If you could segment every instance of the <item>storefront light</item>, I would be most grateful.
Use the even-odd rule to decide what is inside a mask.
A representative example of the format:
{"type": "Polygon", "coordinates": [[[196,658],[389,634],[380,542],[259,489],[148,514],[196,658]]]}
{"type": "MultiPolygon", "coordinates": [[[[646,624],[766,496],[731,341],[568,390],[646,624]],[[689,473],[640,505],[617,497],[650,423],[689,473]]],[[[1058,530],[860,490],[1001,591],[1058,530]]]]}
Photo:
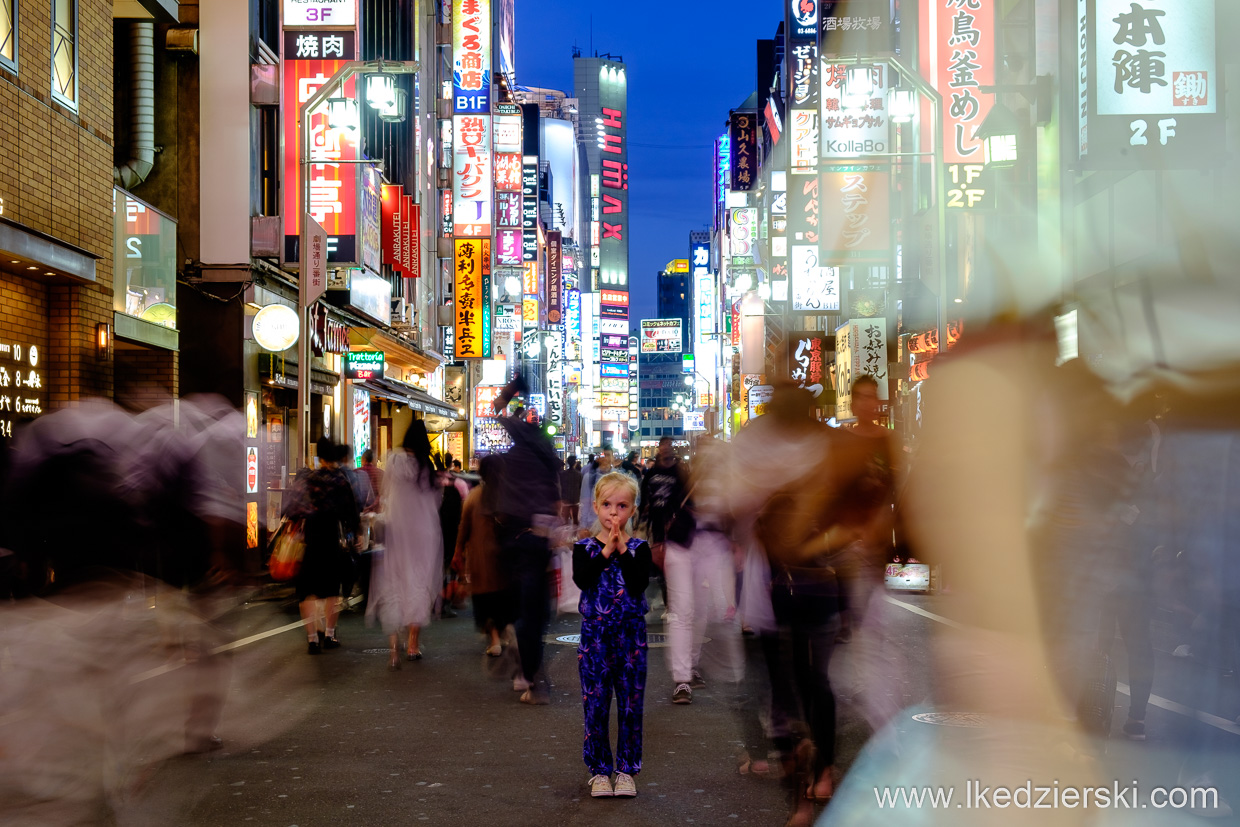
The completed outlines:
{"type": "Polygon", "coordinates": [[[853,110],[864,109],[873,96],[874,88],[874,67],[867,65],[852,66],[847,70],[843,85],[841,107],[846,110],[853,110]]]}
{"type": "Polygon", "coordinates": [[[380,73],[368,75],[367,80],[367,102],[376,109],[381,110],[395,109],[396,105],[396,92],[395,79],[393,75],[380,73]]]}
{"type": "Polygon", "coordinates": [[[327,99],[328,117],[329,128],[336,130],[357,131],[359,124],[359,119],[356,101],[351,98],[342,97],[327,99]]]}
{"type": "Polygon", "coordinates": [[[916,95],[913,90],[892,88],[889,93],[888,108],[890,120],[896,123],[911,123],[916,111],[916,95]]]}
{"type": "Polygon", "coordinates": [[[1017,137],[1021,125],[1014,113],[1001,103],[996,103],[976,132],[976,137],[982,140],[986,165],[998,167],[1010,166],[1016,162],[1018,157],[1017,137]]]}
{"type": "Polygon", "coordinates": [[[747,273],[742,273],[736,277],[734,284],[735,289],[739,292],[744,293],[750,291],[752,284],[752,277],[747,273]]]}

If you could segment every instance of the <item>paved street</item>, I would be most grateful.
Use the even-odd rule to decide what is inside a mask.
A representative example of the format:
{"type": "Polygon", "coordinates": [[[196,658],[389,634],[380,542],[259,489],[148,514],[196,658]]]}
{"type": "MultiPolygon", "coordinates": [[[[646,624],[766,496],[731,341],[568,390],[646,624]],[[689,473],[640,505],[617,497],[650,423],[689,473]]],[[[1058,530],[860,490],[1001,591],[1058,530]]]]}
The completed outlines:
{"type": "MultiPolygon", "coordinates": [[[[546,663],[553,690],[550,706],[520,705],[499,660],[486,658],[469,614],[434,624],[423,636],[424,660],[389,673],[383,637],[354,612],[343,617],[343,649],[309,658],[292,607],[274,600],[253,602],[232,614],[234,684],[220,732],[226,748],[212,755],[183,757],[164,766],[151,781],[142,808],[146,823],[204,825],[386,825],[411,823],[532,825],[783,824],[788,800],[777,779],[738,775],[735,757],[739,724],[728,693],[709,680],[690,706],[673,706],[657,607],[650,616],[652,645],[646,710],[644,763],[637,800],[591,800],[586,794],[575,651],[571,642],[549,643],[546,663]]],[[[1228,800],[1240,799],[1231,764],[1237,728],[1220,717],[1197,721],[1184,693],[1185,676],[1209,667],[1171,656],[1162,650],[1149,718],[1150,741],[1132,744],[1118,735],[1128,703],[1122,685],[1105,762],[1115,777],[1141,778],[1144,785],[1175,784],[1184,757],[1211,742],[1220,757],[1214,773],[1228,800]]],[[[896,718],[900,738],[917,740],[911,706],[931,702],[928,643],[937,626],[951,615],[952,597],[897,594],[886,603],[890,634],[883,652],[885,685],[902,711],[896,718]]],[[[869,734],[849,679],[858,648],[838,646],[831,666],[839,704],[839,767],[848,770],[869,734]]],[[[548,640],[578,632],[575,615],[554,621],[548,640]]],[[[1233,679],[1223,678],[1224,700],[1234,692],[1233,679]]],[[[1121,685],[1127,673],[1121,653],[1118,663],[1121,685]]]]}
{"type": "MultiPolygon", "coordinates": [[[[346,615],[340,630],[344,648],[316,657],[306,656],[302,632],[293,628],[235,649],[233,690],[220,732],[227,745],[219,754],[181,758],[162,769],[152,784],[153,823],[309,825],[474,824],[698,824],[779,825],[786,817],[786,798],[777,780],[740,776],[734,759],[737,720],[715,685],[696,692],[692,706],[672,706],[664,649],[652,647],[646,703],[644,765],[637,800],[593,800],[585,795],[587,775],[581,761],[581,717],[574,647],[549,644],[546,668],[554,689],[549,707],[520,705],[509,681],[492,676],[467,612],[459,617],[434,624],[424,635],[425,660],[388,673],[383,638],[356,614],[346,615]]],[[[926,618],[895,610],[893,647],[910,656],[909,701],[924,697],[926,618]]],[[[237,613],[234,639],[289,625],[296,617],[272,603],[254,603],[237,613]]],[[[868,731],[840,686],[841,766],[853,760],[868,731]]],[[[575,615],[553,622],[550,638],[579,631],[575,615]]],[[[652,612],[651,635],[663,632],[656,613],[652,612]]],[[[848,646],[838,649],[840,668],[846,667],[848,646]]],[[[935,598],[908,597],[900,599],[925,603],[935,598]]]]}

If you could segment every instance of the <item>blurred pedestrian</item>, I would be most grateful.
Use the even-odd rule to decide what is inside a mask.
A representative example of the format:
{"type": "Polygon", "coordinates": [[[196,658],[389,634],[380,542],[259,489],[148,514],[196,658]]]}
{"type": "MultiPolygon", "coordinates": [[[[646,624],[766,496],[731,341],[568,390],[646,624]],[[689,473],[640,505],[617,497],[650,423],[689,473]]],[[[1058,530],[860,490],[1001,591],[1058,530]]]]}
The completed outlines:
{"type": "Polygon", "coordinates": [[[367,449],[362,455],[362,462],[361,469],[370,479],[372,490],[375,494],[376,500],[371,510],[377,512],[381,510],[384,471],[376,465],[375,455],[373,449],[367,449]]]}
{"type": "Polygon", "coordinates": [[[560,473],[560,479],[562,518],[572,526],[576,526],[580,515],[580,501],[583,477],[579,460],[576,456],[570,456],[566,462],[565,468],[560,473]]]}
{"type": "Polygon", "coordinates": [[[451,565],[457,545],[457,536],[462,517],[463,503],[469,492],[467,484],[453,473],[454,459],[450,453],[444,455],[441,476],[443,487],[443,496],[439,510],[443,555],[443,580],[437,614],[441,618],[456,618],[456,609],[463,608],[464,589],[451,565]]]}
{"type": "Polygon", "coordinates": [[[425,423],[415,419],[406,431],[400,451],[394,452],[385,475],[383,498],[387,512],[384,551],[374,562],[370,595],[366,616],[369,623],[378,623],[388,635],[391,648],[389,668],[398,669],[401,663],[397,637],[403,629],[406,633],[405,658],[410,661],[421,660],[420,630],[428,623],[441,586],[443,558],[439,511],[443,489],[431,458],[430,445],[425,423]]]}
{"type": "Polygon", "coordinates": [[[578,522],[579,527],[578,536],[580,540],[590,536],[596,530],[595,526],[597,519],[593,506],[593,490],[599,479],[612,471],[615,464],[613,448],[603,448],[592,460],[584,472],[579,500],[578,522]]]}
{"type": "MultiPolygon", "coordinates": [[[[513,444],[505,454],[497,501],[498,532],[504,560],[514,584],[518,598],[517,640],[521,663],[520,680],[528,687],[519,698],[528,705],[549,703],[549,690],[540,683],[544,637],[549,617],[549,593],[547,572],[551,558],[549,538],[558,521],[559,485],[558,474],[561,464],[544,430],[524,419],[519,412],[498,419],[513,444]]],[[[517,376],[493,403],[496,411],[504,410],[515,394],[529,390],[522,376],[517,376]]]]}
{"type": "Polygon", "coordinates": [[[655,565],[663,571],[667,584],[668,655],[674,687],[672,698],[673,704],[689,704],[692,700],[692,683],[701,683],[701,678],[695,671],[695,652],[700,654],[700,644],[694,645],[693,574],[688,546],[693,538],[694,529],[687,473],[672,449],[672,437],[664,436],[659,440],[657,460],[641,482],[640,523],[645,527],[652,550],[655,565]]]}
{"type": "Polygon", "coordinates": [[[573,579],[582,592],[579,607],[582,619],[578,661],[585,719],[584,761],[591,774],[589,784],[591,797],[631,797],[637,794],[634,777],[641,769],[644,694],[647,671],[647,640],[645,618],[648,608],[644,595],[651,568],[651,549],[645,541],[627,535],[626,525],[634,511],[637,486],[629,475],[613,471],[595,485],[594,504],[602,529],[593,537],[576,542],[573,553],[573,579]],[[610,742],[609,716],[613,692],[616,700],[618,732],[614,763],[610,742]],[[616,771],[614,787],[611,778],[613,767],[616,771]]]}
{"type": "Polygon", "coordinates": [[[345,538],[351,535],[356,536],[359,526],[359,512],[349,479],[339,467],[337,447],[326,436],[317,442],[319,468],[307,474],[285,509],[285,517],[303,520],[305,552],[294,583],[308,640],[308,654],[315,655],[339,647],[336,625],[340,609],[340,593],[349,568],[348,549],[345,538]]]}
{"type": "Polygon", "coordinates": [[[453,569],[464,574],[471,591],[476,628],[489,637],[485,653],[493,658],[502,655],[503,631],[516,619],[515,601],[510,582],[500,565],[495,519],[498,477],[502,470],[502,454],[484,457],[480,464],[481,484],[471,491],[465,501],[452,564],[453,569]]]}

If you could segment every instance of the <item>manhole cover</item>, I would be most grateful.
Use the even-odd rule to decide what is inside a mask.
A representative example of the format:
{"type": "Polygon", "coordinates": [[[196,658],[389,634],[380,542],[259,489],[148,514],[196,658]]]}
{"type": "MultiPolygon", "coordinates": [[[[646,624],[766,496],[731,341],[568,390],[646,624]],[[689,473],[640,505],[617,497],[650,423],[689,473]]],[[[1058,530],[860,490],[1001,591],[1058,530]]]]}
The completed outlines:
{"type": "MultiPolygon", "coordinates": [[[[580,642],[580,634],[566,634],[552,637],[547,641],[549,642],[567,646],[578,646],[580,642]]],[[[667,645],[667,636],[662,633],[647,633],[647,640],[648,648],[665,648],[667,645]]]]}
{"type": "Polygon", "coordinates": [[[987,716],[980,713],[958,712],[932,712],[912,715],[913,720],[926,724],[941,726],[972,728],[981,728],[987,726],[989,722],[987,716]]]}
{"type": "Polygon", "coordinates": [[[391,653],[391,648],[372,648],[361,650],[365,654],[382,654],[386,655],[391,653]]]}

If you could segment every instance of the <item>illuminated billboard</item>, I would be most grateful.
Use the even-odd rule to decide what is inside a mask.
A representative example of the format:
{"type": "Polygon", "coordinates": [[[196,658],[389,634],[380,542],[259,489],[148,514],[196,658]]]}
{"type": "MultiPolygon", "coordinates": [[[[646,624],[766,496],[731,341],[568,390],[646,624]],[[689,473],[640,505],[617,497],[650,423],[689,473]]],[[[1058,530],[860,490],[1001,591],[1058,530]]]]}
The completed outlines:
{"type": "MultiPolygon", "coordinates": [[[[356,57],[356,36],[352,31],[285,31],[282,74],[284,151],[283,210],[284,222],[284,262],[293,264],[299,261],[303,187],[299,157],[303,143],[298,119],[300,107],[318,92],[324,83],[348,61],[356,57]]],[[[309,116],[310,150],[314,159],[326,161],[311,166],[308,211],[328,234],[328,262],[337,266],[360,266],[361,246],[358,237],[358,185],[361,165],[347,162],[359,159],[357,130],[331,129],[325,105],[309,116]]],[[[345,85],[345,97],[356,97],[357,79],[352,77],[345,85]]]]}
{"type": "Polygon", "coordinates": [[[492,55],[491,50],[491,0],[452,0],[453,48],[453,90],[454,110],[455,114],[490,114],[490,100],[492,55]]]}
{"type": "Polygon", "coordinates": [[[678,318],[672,319],[643,319],[640,323],[641,328],[640,351],[644,353],[680,353],[682,349],[683,335],[682,320],[678,318]]]}
{"type": "Polygon", "coordinates": [[[453,120],[454,147],[453,186],[453,234],[457,237],[469,237],[490,236],[494,206],[492,186],[493,180],[492,155],[490,147],[490,115],[456,115],[453,120]]]}

